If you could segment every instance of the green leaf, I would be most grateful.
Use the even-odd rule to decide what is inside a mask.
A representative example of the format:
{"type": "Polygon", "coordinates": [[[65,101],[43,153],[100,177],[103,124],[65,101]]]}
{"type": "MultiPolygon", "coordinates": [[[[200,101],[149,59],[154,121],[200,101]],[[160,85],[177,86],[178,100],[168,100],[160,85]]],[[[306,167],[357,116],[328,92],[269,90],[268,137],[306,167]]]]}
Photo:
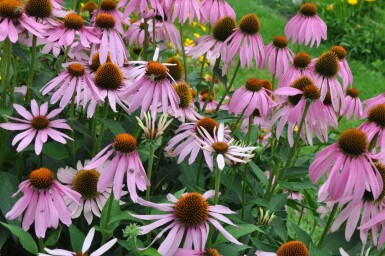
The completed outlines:
{"type": "Polygon", "coordinates": [[[47,247],[48,246],[52,246],[56,245],[56,244],[58,241],[60,237],[62,229],[62,227],[60,224],[59,229],[54,230],[48,237],[45,242],[45,246],[47,247]]]}
{"type": "Polygon", "coordinates": [[[221,244],[223,245],[216,246],[216,248],[220,253],[222,255],[241,255],[238,253],[243,252],[247,249],[251,247],[246,245],[227,244],[221,244]]]}
{"type": "Polygon", "coordinates": [[[277,217],[272,223],[273,228],[275,233],[280,237],[283,242],[286,242],[288,238],[288,232],[287,228],[286,223],[283,219],[278,219],[277,217]]]}
{"type": "Polygon", "coordinates": [[[278,211],[284,209],[284,207],[286,203],[288,195],[289,194],[278,194],[273,197],[270,202],[270,209],[275,210],[273,211],[278,211]]]}
{"type": "Polygon", "coordinates": [[[69,225],[70,240],[72,248],[75,251],[81,251],[83,243],[85,239],[85,236],[76,226],[72,225],[70,227],[69,225]]]}
{"type": "Polygon", "coordinates": [[[313,189],[315,190],[316,188],[312,183],[304,181],[305,182],[280,182],[280,185],[290,190],[297,191],[304,189],[313,189]]]}
{"type": "MultiPolygon", "coordinates": [[[[199,168],[198,166],[199,164],[194,163],[190,166],[187,161],[183,161],[183,162],[179,164],[179,166],[181,173],[180,178],[179,178],[183,185],[192,188],[196,187],[197,179],[197,173],[199,168]]],[[[203,167],[200,174],[199,184],[198,185],[199,187],[203,187],[204,183],[203,167]]]]}
{"type": "Polygon", "coordinates": [[[140,252],[140,255],[147,256],[161,256],[161,254],[159,254],[159,253],[156,249],[151,247],[152,248],[149,248],[145,250],[140,252]]]}
{"type": "Polygon", "coordinates": [[[49,157],[55,160],[61,160],[65,159],[69,157],[69,154],[66,148],[63,144],[55,142],[49,142],[44,144],[43,149],[42,151],[44,155],[49,157]]]}
{"type": "Polygon", "coordinates": [[[134,217],[130,215],[128,211],[124,211],[117,215],[111,217],[109,222],[108,225],[111,225],[115,222],[119,222],[125,220],[132,220],[132,221],[144,223],[145,222],[141,220],[134,217]]]}
{"type": "Polygon", "coordinates": [[[345,249],[345,251],[348,251],[353,248],[356,244],[360,243],[359,233],[356,229],[356,231],[348,243],[345,239],[345,232],[343,231],[339,231],[328,234],[325,239],[320,249],[326,249],[327,251],[331,251],[333,254],[338,255],[339,253],[339,248],[341,247],[345,249]]]}
{"type": "Polygon", "coordinates": [[[33,254],[36,255],[38,254],[38,249],[36,244],[34,240],[30,234],[21,228],[17,226],[12,225],[1,222],[0,223],[1,224],[5,227],[14,235],[19,238],[20,243],[24,249],[33,254]]]}
{"type": "MultiPolygon", "coordinates": [[[[241,224],[237,226],[239,227],[229,226],[225,228],[232,236],[233,236],[238,239],[239,238],[246,235],[251,233],[255,231],[263,232],[261,229],[254,225],[244,223],[246,224],[241,224]]],[[[221,234],[220,234],[215,242],[214,246],[215,245],[220,244],[227,242],[227,239],[221,234]]]]}
{"type": "Polygon", "coordinates": [[[297,236],[298,240],[299,240],[306,244],[307,247],[309,248],[309,247],[312,243],[312,239],[309,235],[308,233],[303,230],[296,224],[293,221],[289,220],[290,225],[291,225],[295,232],[297,236]]]}
{"type": "Polygon", "coordinates": [[[6,227],[0,226],[0,252],[1,250],[1,249],[10,236],[10,235],[9,231],[5,228],[6,227]]]}
{"type": "Polygon", "coordinates": [[[116,121],[110,120],[112,119],[96,118],[101,122],[115,135],[122,133],[126,133],[126,132],[120,123],[116,121]]]}
{"type": "Polygon", "coordinates": [[[114,230],[119,226],[119,222],[110,222],[110,221],[113,216],[117,216],[121,214],[119,203],[119,201],[115,200],[112,192],[111,194],[102,210],[100,220],[100,231],[101,231],[104,238],[107,239],[111,237],[114,230]],[[102,231],[102,230],[106,230],[107,231],[102,231]]]}
{"type": "Polygon", "coordinates": [[[266,175],[254,162],[251,161],[248,163],[250,167],[250,169],[258,178],[261,182],[263,184],[267,185],[268,183],[268,179],[266,175]]]}
{"type": "MultiPolygon", "coordinates": [[[[19,182],[17,178],[13,175],[9,173],[5,172],[0,172],[0,210],[3,214],[5,216],[6,214],[12,207],[20,197],[20,195],[14,198],[12,198],[13,193],[17,192],[19,182]]],[[[15,224],[19,222],[16,220],[14,221],[10,221],[9,223],[15,224]]]]}

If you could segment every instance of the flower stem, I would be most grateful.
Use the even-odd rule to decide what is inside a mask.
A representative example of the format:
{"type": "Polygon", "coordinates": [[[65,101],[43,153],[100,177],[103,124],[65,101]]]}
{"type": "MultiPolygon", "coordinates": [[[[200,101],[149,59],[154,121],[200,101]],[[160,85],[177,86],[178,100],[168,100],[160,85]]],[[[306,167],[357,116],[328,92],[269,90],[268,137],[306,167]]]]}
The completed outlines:
{"type": "Polygon", "coordinates": [[[199,187],[200,176],[203,164],[204,156],[203,154],[202,154],[199,159],[199,161],[197,173],[196,182],[196,186],[199,187]]]}
{"type": "Polygon", "coordinates": [[[216,59],[216,60],[215,64],[213,68],[212,77],[209,89],[208,94],[205,101],[204,105],[202,109],[203,114],[204,113],[207,105],[211,96],[211,94],[212,94],[215,81],[215,70],[218,66],[219,67],[220,62],[220,58],[216,59]]]}
{"type": "MultiPolygon", "coordinates": [[[[150,142],[149,147],[150,147],[149,151],[149,155],[147,171],[147,175],[149,182],[150,180],[150,185],[146,190],[146,201],[148,201],[150,200],[151,192],[151,183],[152,173],[154,158],[154,154],[155,150],[154,146],[152,142],[150,142]]],[[[151,233],[150,231],[147,235],[147,244],[149,244],[151,239],[151,233]]],[[[149,215],[150,213],[151,208],[147,206],[146,210],[146,214],[149,215]]]]}
{"type": "Polygon", "coordinates": [[[38,238],[38,242],[40,251],[42,253],[44,253],[44,242],[42,238],[38,238]]]}
{"type": "Polygon", "coordinates": [[[56,68],[53,74],[53,78],[57,76],[58,72],[59,73],[62,66],[62,65],[67,57],[69,52],[71,48],[71,45],[68,45],[62,57],[58,63],[56,63],[56,68]]]}
{"type": "Polygon", "coordinates": [[[187,63],[185,51],[184,47],[183,36],[183,24],[181,23],[179,27],[180,36],[181,40],[181,47],[182,47],[181,51],[183,58],[184,69],[185,79],[187,82],[187,63]]]}
{"type": "Polygon", "coordinates": [[[70,105],[70,122],[73,134],[73,140],[71,143],[71,158],[72,164],[75,169],[76,165],[76,161],[75,157],[76,153],[75,134],[75,94],[73,94],[70,105]]]}
{"type": "Polygon", "coordinates": [[[280,50],[276,49],[275,63],[273,76],[272,77],[272,87],[274,91],[274,84],[276,76],[276,72],[278,57],[278,51],[280,50]]]}
{"type": "Polygon", "coordinates": [[[215,206],[218,203],[219,193],[221,172],[217,166],[216,170],[215,187],[214,204],[215,206]]]}
{"type": "Polygon", "coordinates": [[[7,96],[8,90],[8,86],[10,71],[11,62],[12,54],[12,44],[8,37],[4,40],[3,51],[2,70],[1,74],[2,88],[3,89],[2,94],[2,104],[3,108],[6,108],[7,102],[6,98],[7,96]]]}
{"type": "Polygon", "coordinates": [[[245,207],[246,203],[246,199],[247,183],[247,166],[245,166],[244,169],[244,173],[242,187],[242,206],[241,215],[241,219],[244,220],[245,207]]]}
{"type": "Polygon", "coordinates": [[[152,19],[153,31],[152,39],[153,47],[154,53],[156,49],[156,20],[155,15],[152,19]]]}
{"type": "MultiPolygon", "coordinates": [[[[101,125],[98,138],[95,149],[95,153],[100,151],[101,146],[103,138],[103,134],[105,129],[104,120],[101,123],[101,125]]],[[[106,99],[104,107],[104,111],[103,118],[106,119],[107,119],[108,115],[108,110],[109,104],[107,99],[106,99]]]]}
{"type": "MultiPolygon", "coordinates": [[[[111,190],[111,192],[110,196],[108,200],[106,222],[105,221],[106,225],[106,226],[101,228],[107,229],[107,226],[110,220],[112,205],[114,198],[113,190],[111,190]]],[[[103,232],[102,237],[101,246],[105,244],[107,239],[107,237],[103,232]]]]}
{"type": "Polygon", "coordinates": [[[334,217],[335,213],[336,214],[338,206],[338,204],[335,204],[329,217],[328,221],[322,234],[320,238],[319,242],[317,246],[319,248],[321,247],[324,240],[332,224],[334,217]]]}
{"type": "Polygon", "coordinates": [[[234,135],[238,129],[239,127],[239,123],[240,121],[243,117],[246,110],[246,107],[242,112],[241,114],[237,120],[234,125],[234,129],[232,131],[231,136],[235,136],[234,135]]]}
{"type": "Polygon", "coordinates": [[[219,102],[217,107],[215,111],[216,112],[218,112],[225,98],[231,89],[233,84],[234,84],[236,76],[237,76],[240,66],[240,59],[239,59],[235,70],[232,78],[229,85],[227,87],[219,102]]]}
{"type": "MultiPolygon", "coordinates": [[[[207,51],[204,55],[200,71],[200,73],[199,77],[202,78],[203,76],[204,65],[205,65],[207,58],[207,51]]],[[[209,27],[207,35],[209,35],[211,31],[211,27],[209,27]]]]}
{"type": "Polygon", "coordinates": [[[231,176],[231,179],[229,184],[226,188],[226,190],[224,196],[222,198],[222,203],[223,201],[222,205],[223,204],[226,202],[228,195],[231,190],[235,176],[235,172],[233,172],[231,176]]]}
{"type": "Polygon", "coordinates": [[[36,55],[37,41],[37,36],[35,35],[33,35],[32,41],[31,56],[31,60],[29,72],[27,82],[27,93],[26,102],[30,102],[32,94],[32,89],[34,76],[35,70],[36,55]]]}

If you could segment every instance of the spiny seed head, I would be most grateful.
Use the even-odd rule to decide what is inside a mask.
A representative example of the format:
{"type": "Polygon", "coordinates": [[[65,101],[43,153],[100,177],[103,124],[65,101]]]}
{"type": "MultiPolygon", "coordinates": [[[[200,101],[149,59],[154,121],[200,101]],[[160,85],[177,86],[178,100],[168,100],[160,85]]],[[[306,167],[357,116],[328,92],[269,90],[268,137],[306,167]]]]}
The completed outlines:
{"type": "Polygon", "coordinates": [[[167,67],[160,63],[155,61],[149,61],[147,65],[146,71],[146,75],[149,76],[152,81],[160,81],[166,79],[168,75],[167,73],[168,71],[167,67]]]}
{"type": "Polygon", "coordinates": [[[259,31],[261,26],[259,18],[254,14],[248,14],[243,17],[242,18],[240,22],[240,26],[239,26],[242,32],[246,34],[252,34],[250,35],[257,34],[259,31]]]}
{"type": "Polygon", "coordinates": [[[365,153],[368,147],[367,138],[366,134],[362,131],[358,129],[347,129],[341,133],[338,142],[339,147],[342,152],[346,155],[353,157],[358,157],[365,153]]]}
{"type": "Polygon", "coordinates": [[[52,12],[52,5],[51,0],[28,0],[25,4],[25,12],[30,16],[31,16],[43,19],[48,17],[51,16],[52,12]]]}
{"type": "Polygon", "coordinates": [[[270,81],[266,80],[260,80],[260,84],[263,85],[261,86],[267,90],[272,91],[273,87],[272,88],[272,83],[270,81]]]}
{"type": "Polygon", "coordinates": [[[169,74],[175,81],[179,81],[182,77],[183,71],[184,69],[182,63],[178,57],[172,57],[168,59],[167,58],[166,63],[172,64],[176,64],[172,66],[167,66],[169,74]]]}
{"type": "Polygon", "coordinates": [[[115,149],[123,153],[129,153],[136,149],[137,145],[137,142],[135,138],[131,135],[127,133],[122,133],[124,134],[120,134],[116,135],[114,145],[115,149]]]}
{"type": "Polygon", "coordinates": [[[212,144],[212,148],[216,151],[217,154],[223,154],[227,152],[229,147],[227,143],[221,142],[215,142],[212,144]]]}
{"type": "Polygon", "coordinates": [[[18,19],[22,16],[23,9],[22,7],[22,3],[18,1],[14,0],[3,0],[1,1],[0,2],[0,16],[5,18],[18,19]]]}
{"type": "Polygon", "coordinates": [[[330,51],[334,52],[337,56],[339,60],[342,60],[346,58],[347,54],[347,52],[345,48],[341,46],[333,46],[330,51]]]}
{"type": "Polygon", "coordinates": [[[300,52],[295,55],[293,63],[297,68],[303,69],[307,68],[311,61],[311,57],[308,53],[302,52],[300,52]]]}
{"type": "Polygon", "coordinates": [[[214,248],[208,248],[210,249],[206,250],[203,256],[220,256],[219,252],[214,248]]]}
{"type": "Polygon", "coordinates": [[[213,29],[213,36],[216,40],[224,42],[233,32],[236,27],[236,23],[234,19],[232,17],[226,16],[217,21],[213,29]]]}
{"type": "Polygon", "coordinates": [[[31,124],[34,129],[39,130],[47,128],[49,124],[49,121],[46,117],[46,116],[39,115],[32,118],[31,124]]]}
{"type": "Polygon", "coordinates": [[[201,194],[195,192],[191,192],[181,196],[178,200],[175,205],[174,211],[177,218],[181,223],[188,227],[193,227],[198,226],[206,221],[208,217],[209,209],[209,205],[207,201],[201,194]]]}
{"type": "Polygon", "coordinates": [[[82,170],[78,171],[73,179],[73,181],[72,186],[75,191],[81,194],[83,198],[89,199],[93,198],[99,194],[97,190],[97,184],[100,176],[99,172],[93,169],[89,170],[82,170]]]}
{"type": "Polygon", "coordinates": [[[82,8],[81,7],[81,12],[83,12],[88,11],[86,12],[92,13],[96,10],[98,9],[98,5],[93,1],[92,0],[87,2],[86,2],[82,8]]]}
{"type": "Polygon", "coordinates": [[[288,42],[285,36],[276,36],[273,40],[273,45],[277,48],[278,48],[282,49],[287,47],[288,43],[288,42]]]}
{"type": "Polygon", "coordinates": [[[116,90],[122,86],[123,80],[123,74],[120,70],[118,66],[111,62],[106,62],[106,63],[99,67],[95,75],[95,85],[101,89],[108,90],[116,90]]]}
{"type": "Polygon", "coordinates": [[[256,92],[262,89],[262,84],[260,80],[256,78],[249,78],[246,82],[245,86],[247,90],[251,91],[256,92]]]}
{"type": "Polygon", "coordinates": [[[84,73],[85,69],[83,65],[79,63],[73,63],[71,64],[70,64],[68,68],[68,72],[73,76],[78,77],[82,76],[84,73]]]}
{"type": "Polygon", "coordinates": [[[105,11],[112,11],[116,8],[116,4],[114,0],[103,0],[100,5],[100,8],[105,11]]]}
{"type": "Polygon", "coordinates": [[[174,89],[178,95],[180,99],[180,105],[179,103],[180,108],[189,108],[192,101],[193,96],[192,95],[190,86],[186,83],[184,82],[180,82],[174,86],[174,89]]]}
{"type": "Polygon", "coordinates": [[[315,69],[316,73],[325,77],[333,77],[337,75],[339,68],[339,60],[337,56],[334,52],[330,51],[323,53],[317,60],[315,64],[315,69]]]}
{"type": "Polygon", "coordinates": [[[305,99],[312,100],[316,100],[320,98],[320,91],[318,87],[316,85],[312,84],[307,86],[303,89],[303,94],[305,98],[305,99]]]}
{"type": "Polygon", "coordinates": [[[64,18],[64,26],[70,29],[79,30],[83,28],[84,24],[84,20],[79,14],[75,13],[68,13],[64,18]]]}
{"type": "Polygon", "coordinates": [[[370,109],[368,112],[368,120],[371,122],[373,122],[379,126],[383,129],[385,128],[385,104],[378,104],[370,109]]]}
{"type": "Polygon", "coordinates": [[[95,21],[96,26],[102,29],[111,29],[115,27],[116,20],[115,19],[113,15],[105,13],[100,13],[102,14],[98,14],[95,21]]]}
{"type": "Polygon", "coordinates": [[[96,72],[101,65],[99,57],[99,53],[97,51],[92,57],[92,64],[91,62],[90,68],[92,71],[96,72]]]}
{"type": "Polygon", "coordinates": [[[351,88],[349,88],[346,92],[346,94],[353,98],[358,98],[360,93],[361,92],[357,89],[353,87],[351,88]]]}
{"type": "Polygon", "coordinates": [[[285,243],[280,247],[279,248],[277,252],[277,256],[308,256],[310,255],[308,249],[305,244],[299,241],[290,241],[285,243]]]}
{"type": "Polygon", "coordinates": [[[35,189],[42,190],[49,189],[53,183],[54,179],[54,175],[51,170],[50,170],[46,168],[42,167],[31,172],[29,176],[29,180],[31,184],[35,189]]]}
{"type": "Polygon", "coordinates": [[[214,129],[218,131],[219,125],[214,119],[206,117],[207,118],[203,118],[198,121],[197,120],[196,127],[197,129],[204,128],[212,137],[214,134],[214,129]]]}
{"type": "Polygon", "coordinates": [[[307,17],[311,17],[316,15],[317,13],[317,6],[314,4],[310,3],[307,3],[303,4],[300,8],[300,13],[305,16],[307,17]]]}
{"type": "MultiPolygon", "coordinates": [[[[310,78],[306,76],[302,76],[294,81],[291,85],[292,88],[294,88],[298,89],[302,91],[308,86],[314,85],[313,80],[310,78]]],[[[292,105],[297,105],[300,100],[301,100],[302,96],[303,95],[300,94],[296,95],[290,96],[289,95],[288,100],[292,105]]]]}

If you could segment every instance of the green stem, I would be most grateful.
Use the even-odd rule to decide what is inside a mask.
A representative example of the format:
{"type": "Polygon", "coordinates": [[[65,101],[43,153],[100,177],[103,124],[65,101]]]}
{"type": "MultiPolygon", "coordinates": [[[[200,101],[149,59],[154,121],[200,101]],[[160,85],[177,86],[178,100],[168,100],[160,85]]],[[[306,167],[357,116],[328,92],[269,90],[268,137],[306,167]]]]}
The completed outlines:
{"type": "Polygon", "coordinates": [[[146,61],[147,61],[147,47],[149,39],[148,28],[148,20],[146,17],[144,20],[144,30],[145,36],[144,34],[143,50],[143,60],[146,61]]]}
{"type": "Polygon", "coordinates": [[[6,98],[7,98],[8,89],[9,81],[10,70],[12,54],[12,44],[8,37],[4,40],[3,52],[2,69],[1,75],[2,77],[2,90],[3,88],[2,94],[3,108],[6,108],[7,102],[6,98]]]}
{"type": "MultiPolygon", "coordinates": [[[[154,150],[155,152],[154,146],[152,142],[151,141],[149,147],[150,147],[149,151],[149,155],[147,171],[147,176],[150,183],[151,184],[152,172],[154,159],[154,150]]],[[[147,186],[146,195],[146,201],[148,201],[150,200],[151,190],[151,185],[148,187],[147,186]]],[[[147,244],[149,244],[151,239],[151,233],[150,231],[147,235],[147,244]]],[[[147,206],[146,211],[147,215],[151,214],[150,213],[151,208],[147,206]]]]}
{"type": "Polygon", "coordinates": [[[204,155],[202,154],[199,159],[198,169],[197,171],[196,186],[199,187],[200,176],[204,160],[204,155]]]}
{"type": "Polygon", "coordinates": [[[31,60],[29,72],[27,82],[27,93],[26,102],[30,102],[32,94],[32,89],[34,76],[35,70],[36,55],[37,41],[37,36],[35,35],[33,35],[32,41],[31,56],[31,60]]]}
{"type": "MultiPolygon", "coordinates": [[[[207,51],[204,55],[204,56],[201,67],[200,72],[200,73],[199,77],[202,78],[203,76],[204,65],[205,65],[207,58],[207,51]]],[[[207,35],[209,35],[211,31],[211,27],[209,27],[207,35]]],[[[183,41],[182,44],[183,46],[183,41]]]]}
{"type": "Polygon", "coordinates": [[[217,107],[215,111],[216,112],[218,112],[225,98],[228,94],[232,87],[235,81],[235,79],[238,73],[240,66],[240,59],[239,59],[235,70],[232,78],[229,85],[227,87],[219,102],[217,107]]]}
{"type": "Polygon", "coordinates": [[[72,164],[75,169],[76,165],[76,157],[75,159],[76,154],[76,150],[75,135],[75,94],[73,94],[70,105],[70,122],[73,134],[73,141],[70,143],[71,147],[71,158],[72,164]]]}
{"type": "Polygon", "coordinates": [[[336,214],[338,206],[338,204],[335,204],[329,217],[328,221],[322,234],[320,238],[319,242],[317,246],[319,248],[321,247],[324,240],[332,224],[334,217],[335,213],[336,214]]]}
{"type": "Polygon", "coordinates": [[[274,72],[272,78],[272,87],[274,91],[274,84],[276,76],[276,69],[278,57],[278,48],[276,51],[275,61],[274,72]]]}
{"type": "MultiPolygon", "coordinates": [[[[104,122],[101,122],[101,124],[98,138],[95,151],[93,152],[99,152],[100,150],[103,138],[103,135],[105,128],[104,122]]],[[[103,118],[106,119],[107,119],[108,115],[108,111],[109,105],[108,100],[106,99],[104,107],[104,111],[103,118]]]]}
{"type": "Polygon", "coordinates": [[[209,88],[209,89],[204,105],[202,109],[202,113],[204,113],[207,105],[210,99],[211,95],[213,91],[215,80],[215,70],[218,66],[219,67],[220,62],[220,58],[218,58],[217,60],[216,58],[215,66],[214,64],[212,75],[211,82],[209,88]]]}
{"type": "Polygon", "coordinates": [[[153,43],[153,49],[155,53],[156,47],[156,30],[155,26],[156,24],[155,15],[152,19],[153,31],[152,39],[153,43]]]}
{"type": "Polygon", "coordinates": [[[40,251],[42,253],[44,253],[44,242],[42,238],[38,238],[38,242],[40,251]]]}
{"type": "Polygon", "coordinates": [[[247,183],[247,166],[245,166],[244,171],[243,181],[242,188],[242,206],[241,215],[241,219],[244,220],[245,207],[246,203],[246,199],[247,183]]]}
{"type": "Polygon", "coordinates": [[[13,66],[13,71],[12,82],[10,88],[11,86],[10,95],[10,103],[13,104],[14,102],[14,89],[17,84],[17,76],[18,70],[16,57],[13,57],[13,62],[12,60],[13,66]]]}
{"type": "Polygon", "coordinates": [[[238,118],[234,125],[235,126],[233,130],[232,131],[231,136],[234,136],[239,127],[239,123],[241,119],[242,120],[243,117],[246,110],[246,107],[242,112],[240,116],[238,118]]]}
{"type": "MultiPolygon", "coordinates": [[[[111,191],[111,192],[108,203],[107,208],[108,206],[107,211],[106,222],[105,222],[107,226],[110,220],[112,205],[114,198],[113,191],[111,191]]],[[[103,233],[102,237],[101,246],[105,244],[107,239],[107,236],[103,233]]],[[[106,229],[108,227],[102,227],[106,229]]]]}
{"type": "Polygon", "coordinates": [[[232,176],[229,184],[226,188],[225,194],[224,195],[222,199],[223,205],[226,202],[228,195],[231,190],[235,176],[235,172],[232,172],[232,176]]]}
{"type": "Polygon", "coordinates": [[[72,8],[75,12],[76,10],[77,4],[77,0],[72,0],[72,8]]]}
{"type": "Polygon", "coordinates": [[[215,206],[218,203],[219,193],[221,172],[217,166],[216,170],[215,187],[214,204],[215,206]]]}
{"type": "Polygon", "coordinates": [[[67,57],[69,52],[71,48],[71,45],[68,45],[62,57],[58,63],[56,63],[56,68],[53,74],[53,77],[56,77],[58,73],[59,73],[62,66],[62,65],[67,57]]]}
{"type": "Polygon", "coordinates": [[[181,40],[181,48],[182,46],[181,52],[183,57],[184,71],[185,79],[187,82],[187,63],[186,56],[184,48],[183,35],[183,24],[181,23],[179,27],[180,36],[181,40]]]}
{"type": "Polygon", "coordinates": [[[251,141],[251,128],[253,121],[253,116],[251,115],[249,116],[248,129],[247,138],[246,142],[247,140],[246,144],[249,145],[251,141]]]}

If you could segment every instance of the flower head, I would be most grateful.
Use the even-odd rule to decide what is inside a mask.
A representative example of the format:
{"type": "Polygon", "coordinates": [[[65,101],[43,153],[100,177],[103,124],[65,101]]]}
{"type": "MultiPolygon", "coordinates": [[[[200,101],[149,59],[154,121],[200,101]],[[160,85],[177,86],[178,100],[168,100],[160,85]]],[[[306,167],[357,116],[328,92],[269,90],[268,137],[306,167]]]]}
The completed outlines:
{"type": "Polygon", "coordinates": [[[358,94],[360,94],[359,90],[353,87],[349,88],[346,92],[345,100],[345,104],[344,108],[341,108],[340,115],[345,115],[345,116],[348,120],[350,117],[354,117],[354,119],[360,118],[362,116],[363,112],[362,104],[358,94]]]}
{"type": "Polygon", "coordinates": [[[302,76],[306,76],[311,77],[313,76],[313,71],[310,70],[311,57],[308,53],[302,52],[300,52],[295,55],[293,59],[293,63],[287,70],[283,75],[279,81],[278,86],[278,88],[285,87],[287,87],[291,85],[293,81],[302,76]]]}
{"type": "Polygon", "coordinates": [[[196,121],[203,117],[195,111],[195,107],[193,99],[192,89],[187,83],[181,82],[175,85],[174,84],[174,89],[178,95],[180,99],[178,113],[174,113],[171,108],[170,111],[172,115],[178,117],[179,120],[183,122],[187,119],[190,121],[196,121]]]}
{"type": "Polygon", "coordinates": [[[341,46],[336,45],[338,46],[334,46],[329,50],[336,54],[339,60],[339,76],[342,78],[343,82],[343,87],[346,89],[349,84],[352,85],[353,83],[353,76],[347,61],[346,59],[347,55],[347,53],[346,49],[341,46]]]}
{"type": "Polygon", "coordinates": [[[263,62],[267,61],[270,73],[277,77],[281,77],[289,68],[289,63],[293,62],[294,53],[289,49],[287,40],[285,36],[276,36],[273,40],[273,42],[265,46],[265,54],[266,60],[263,62]]]}
{"type": "Polygon", "coordinates": [[[155,123],[156,121],[156,116],[152,116],[149,112],[145,113],[144,112],[145,125],[139,117],[136,117],[138,124],[142,129],[144,131],[144,135],[145,139],[152,141],[157,139],[161,136],[162,136],[164,132],[174,119],[167,120],[168,115],[166,114],[162,114],[157,124],[155,123]]]}
{"type": "Polygon", "coordinates": [[[212,25],[213,27],[215,23],[223,17],[228,16],[234,19],[236,18],[236,15],[234,11],[230,5],[228,4],[226,0],[202,0],[201,4],[204,15],[202,23],[205,24],[209,19],[211,27],[212,25]]]}
{"type": "Polygon", "coordinates": [[[257,250],[256,252],[256,256],[310,256],[309,250],[308,249],[304,243],[300,241],[293,240],[285,243],[281,245],[278,249],[276,253],[266,252],[257,250]]]}

